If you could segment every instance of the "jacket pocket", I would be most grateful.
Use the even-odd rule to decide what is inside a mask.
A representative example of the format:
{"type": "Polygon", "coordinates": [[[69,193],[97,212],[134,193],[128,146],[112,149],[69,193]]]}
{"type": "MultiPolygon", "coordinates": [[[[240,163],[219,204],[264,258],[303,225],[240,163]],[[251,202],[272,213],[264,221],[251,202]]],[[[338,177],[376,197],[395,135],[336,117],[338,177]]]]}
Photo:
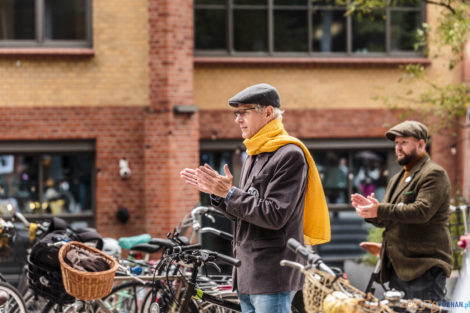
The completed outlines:
{"type": "Polygon", "coordinates": [[[414,202],[416,197],[416,193],[413,191],[407,191],[409,192],[405,192],[401,197],[401,202],[405,203],[406,204],[414,202]]]}

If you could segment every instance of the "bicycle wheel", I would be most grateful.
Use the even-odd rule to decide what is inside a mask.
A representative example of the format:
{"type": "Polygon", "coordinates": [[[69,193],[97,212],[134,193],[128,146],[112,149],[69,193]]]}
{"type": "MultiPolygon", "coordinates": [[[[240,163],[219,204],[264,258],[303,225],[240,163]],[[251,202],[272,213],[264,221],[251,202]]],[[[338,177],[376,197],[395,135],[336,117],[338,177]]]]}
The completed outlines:
{"type": "MultiPolygon", "coordinates": [[[[109,295],[103,298],[102,300],[107,308],[113,312],[128,313],[138,313],[144,301],[144,298],[148,291],[149,287],[138,282],[128,282],[120,284],[114,287],[109,295]]],[[[106,312],[102,309],[96,306],[95,311],[97,313],[104,313],[106,312]]]]}
{"type": "Polygon", "coordinates": [[[25,304],[20,294],[15,287],[9,284],[4,282],[0,282],[0,313],[27,313],[25,304]]]}
{"type": "Polygon", "coordinates": [[[28,289],[23,296],[23,297],[27,311],[27,312],[32,313],[54,313],[56,310],[56,306],[54,302],[42,297],[35,295],[33,291],[30,289],[28,289]]]}
{"type": "MultiPolygon", "coordinates": [[[[172,295],[168,287],[161,281],[157,281],[153,288],[153,289],[148,290],[141,308],[140,313],[152,313],[156,312],[163,313],[167,313],[172,312],[172,309],[175,309],[178,313],[179,302],[180,304],[181,299],[174,300],[172,295]],[[158,310],[155,309],[157,306],[158,310]]],[[[188,311],[184,313],[199,313],[204,311],[199,310],[194,302],[191,302],[188,311]]]]}

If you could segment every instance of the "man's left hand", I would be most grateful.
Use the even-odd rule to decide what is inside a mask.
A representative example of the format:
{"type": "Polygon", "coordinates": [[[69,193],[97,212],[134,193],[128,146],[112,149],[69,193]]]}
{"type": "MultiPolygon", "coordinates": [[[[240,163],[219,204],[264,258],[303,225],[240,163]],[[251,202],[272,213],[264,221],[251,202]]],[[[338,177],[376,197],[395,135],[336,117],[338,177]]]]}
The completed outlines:
{"type": "Polygon", "coordinates": [[[231,173],[227,164],[224,165],[225,176],[221,175],[207,164],[196,169],[197,183],[200,190],[206,193],[213,194],[220,197],[225,198],[233,185],[233,177],[231,173]]]}

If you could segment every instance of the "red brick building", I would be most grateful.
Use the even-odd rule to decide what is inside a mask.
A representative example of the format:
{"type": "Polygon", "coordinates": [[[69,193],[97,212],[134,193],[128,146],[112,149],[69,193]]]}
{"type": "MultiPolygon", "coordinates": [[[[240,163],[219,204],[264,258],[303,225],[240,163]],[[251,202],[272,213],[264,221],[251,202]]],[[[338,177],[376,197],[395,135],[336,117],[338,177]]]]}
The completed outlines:
{"type": "MultiPolygon", "coordinates": [[[[2,206],[12,203],[30,218],[46,218],[55,215],[96,226],[104,236],[126,236],[147,232],[157,236],[170,231],[199,200],[199,194],[184,184],[178,175],[182,168],[196,166],[202,161],[218,166],[225,160],[236,170],[243,154],[239,132],[225,102],[238,91],[254,83],[266,82],[278,87],[285,112],[284,122],[287,130],[307,143],[321,168],[332,209],[348,209],[348,194],[361,189],[360,168],[366,165],[365,152],[372,152],[371,159],[377,169],[376,188],[384,188],[381,175],[395,170],[392,145],[382,138],[388,126],[399,121],[397,116],[373,98],[379,92],[399,94],[404,87],[396,82],[400,74],[398,64],[423,63],[448,80],[469,80],[469,57],[463,66],[448,74],[441,67],[442,60],[432,61],[421,55],[395,53],[388,45],[380,54],[358,55],[353,51],[355,40],[365,45],[367,34],[355,34],[350,28],[343,36],[353,43],[319,56],[317,41],[303,52],[276,53],[283,49],[270,34],[265,48],[255,52],[229,26],[222,43],[228,42],[228,48],[221,53],[217,42],[201,43],[194,36],[195,28],[212,33],[203,27],[205,12],[228,10],[223,1],[161,0],[123,0],[119,2],[80,0],[75,7],[61,7],[47,0],[35,0],[48,12],[35,24],[21,27],[21,16],[37,12],[32,8],[14,6],[10,0],[0,5],[1,19],[14,15],[0,29],[0,152],[4,166],[0,169],[2,206]],[[56,12],[67,12],[79,25],[67,32],[60,32],[63,21],[56,12]],[[326,171],[332,164],[336,167],[344,160],[343,186],[326,171]],[[121,178],[119,162],[124,157],[132,172],[129,178],[121,178]],[[130,218],[126,223],[119,222],[115,214],[123,207],[128,210],[130,218]],[[237,45],[249,52],[236,52],[237,45]]],[[[470,199],[470,139],[468,127],[456,137],[433,133],[430,155],[447,169],[455,190],[459,188],[470,199]]],[[[240,12],[255,10],[242,2],[239,7],[232,8],[235,19],[240,12]]],[[[436,14],[428,8],[411,8],[412,12],[426,10],[429,22],[435,20],[436,14]]],[[[277,10],[262,4],[256,10],[265,10],[269,16],[277,16],[277,10]]],[[[302,12],[311,9],[309,3],[286,9],[302,12]]]]}

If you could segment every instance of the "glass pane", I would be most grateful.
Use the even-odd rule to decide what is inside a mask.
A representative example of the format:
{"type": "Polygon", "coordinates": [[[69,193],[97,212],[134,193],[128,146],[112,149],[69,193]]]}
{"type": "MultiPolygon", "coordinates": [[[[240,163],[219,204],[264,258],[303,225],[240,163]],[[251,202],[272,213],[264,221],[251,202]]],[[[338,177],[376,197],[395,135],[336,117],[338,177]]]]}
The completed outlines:
{"type": "Polygon", "coordinates": [[[365,196],[375,193],[375,197],[380,201],[383,200],[389,177],[389,171],[387,167],[387,151],[378,151],[362,150],[354,153],[353,158],[353,191],[361,194],[365,196]]]}
{"type": "Polygon", "coordinates": [[[195,49],[205,50],[206,49],[226,49],[226,36],[227,32],[226,27],[226,10],[212,9],[195,9],[195,49]]]}
{"type": "Polygon", "coordinates": [[[274,0],[274,5],[307,5],[307,2],[310,0],[274,0]]]}
{"type": "Polygon", "coordinates": [[[46,0],[45,5],[45,36],[47,39],[64,40],[82,40],[86,39],[86,7],[87,9],[86,0],[46,0]]]}
{"type": "Polygon", "coordinates": [[[35,39],[35,0],[0,0],[0,40],[30,40],[35,39]]]}
{"type": "Polygon", "coordinates": [[[244,10],[236,9],[233,11],[234,43],[234,49],[237,51],[268,51],[267,13],[267,10],[244,10]]]}
{"type": "Polygon", "coordinates": [[[420,12],[392,12],[391,24],[392,30],[392,38],[391,45],[392,51],[413,51],[414,49],[413,45],[417,42],[417,31],[421,25],[421,17],[420,12]]]}
{"type": "Polygon", "coordinates": [[[43,181],[42,209],[47,213],[57,214],[66,213],[81,213],[88,210],[91,210],[92,204],[91,176],[93,168],[93,160],[91,155],[46,155],[42,157],[43,181]]]}
{"type": "Polygon", "coordinates": [[[318,10],[313,12],[313,51],[326,52],[346,52],[346,22],[345,11],[318,10]]]}
{"type": "Polygon", "coordinates": [[[365,16],[357,16],[357,15],[353,17],[353,52],[360,53],[381,52],[385,52],[385,21],[383,17],[383,12],[372,14],[365,16]]]}
{"type": "Polygon", "coordinates": [[[326,198],[328,203],[349,203],[348,180],[350,170],[348,166],[348,152],[328,152],[318,151],[314,153],[314,159],[321,178],[326,198]]]}
{"type": "Polygon", "coordinates": [[[2,212],[9,204],[16,210],[22,213],[40,213],[39,196],[39,188],[38,183],[39,171],[39,157],[35,156],[25,155],[16,156],[12,155],[0,155],[0,205],[2,212]]]}
{"type": "Polygon", "coordinates": [[[233,4],[238,5],[236,4],[245,5],[267,5],[267,0],[233,0],[233,4]]]}
{"type": "Polygon", "coordinates": [[[303,10],[294,10],[284,11],[274,10],[274,51],[308,51],[308,26],[307,11],[303,10]]]}

